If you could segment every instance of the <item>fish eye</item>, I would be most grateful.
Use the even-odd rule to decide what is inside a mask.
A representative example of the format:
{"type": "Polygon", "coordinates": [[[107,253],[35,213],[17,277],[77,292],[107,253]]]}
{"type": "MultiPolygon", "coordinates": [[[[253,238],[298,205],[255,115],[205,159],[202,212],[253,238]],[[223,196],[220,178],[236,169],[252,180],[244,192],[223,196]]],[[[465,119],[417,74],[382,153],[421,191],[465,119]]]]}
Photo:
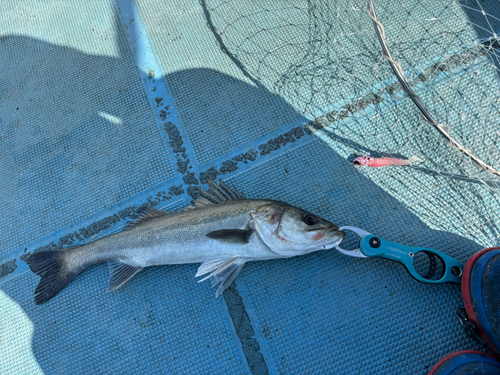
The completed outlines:
{"type": "Polygon", "coordinates": [[[315,216],[314,216],[310,214],[306,214],[302,219],[305,224],[309,225],[313,225],[315,224],[317,220],[316,220],[315,216]]]}

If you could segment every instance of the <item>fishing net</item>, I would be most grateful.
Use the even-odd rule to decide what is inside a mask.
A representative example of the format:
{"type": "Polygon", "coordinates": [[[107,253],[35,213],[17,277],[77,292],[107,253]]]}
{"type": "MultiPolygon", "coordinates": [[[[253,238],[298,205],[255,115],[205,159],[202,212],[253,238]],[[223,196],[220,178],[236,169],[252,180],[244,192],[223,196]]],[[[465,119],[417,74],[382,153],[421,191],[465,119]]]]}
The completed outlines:
{"type": "Polygon", "coordinates": [[[435,229],[457,233],[487,247],[498,244],[497,214],[499,206],[500,130],[499,40],[497,34],[500,30],[500,3],[495,0],[434,0],[424,1],[402,0],[309,1],[239,2],[231,0],[207,0],[202,2],[210,26],[224,50],[243,72],[257,84],[282,97],[310,121],[307,126],[310,133],[327,141],[336,152],[350,160],[359,155],[406,157],[416,156],[424,161],[409,168],[360,168],[360,172],[367,175],[387,192],[406,204],[410,210],[435,229]]]}

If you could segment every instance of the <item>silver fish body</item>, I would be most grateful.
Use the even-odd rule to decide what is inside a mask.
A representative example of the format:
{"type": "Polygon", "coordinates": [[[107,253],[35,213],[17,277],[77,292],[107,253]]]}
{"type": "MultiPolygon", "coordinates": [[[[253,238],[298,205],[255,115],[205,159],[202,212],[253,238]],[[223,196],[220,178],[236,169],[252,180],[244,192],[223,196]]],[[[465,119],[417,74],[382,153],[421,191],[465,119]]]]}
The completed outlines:
{"type": "Polygon", "coordinates": [[[233,200],[214,205],[210,205],[196,209],[170,213],[142,221],[128,230],[106,237],[79,248],[68,255],[67,260],[71,268],[84,269],[92,265],[115,260],[136,267],[144,267],[156,265],[165,265],[195,263],[202,263],[209,259],[224,257],[241,257],[248,261],[255,260],[265,260],[283,257],[271,251],[263,242],[255,232],[251,234],[248,243],[233,243],[209,238],[206,234],[225,228],[244,230],[251,225],[251,215],[258,207],[273,203],[272,201],[258,200],[233,200]]]}
{"type": "Polygon", "coordinates": [[[140,217],[126,226],[123,231],[84,245],[32,254],[27,261],[32,271],[43,277],[36,290],[35,303],[40,304],[52,298],[88,266],[108,262],[110,290],[116,290],[144,267],[159,265],[202,263],[196,276],[207,275],[217,287],[217,296],[230,285],[247,261],[264,260],[290,257],[314,251],[333,248],[342,241],[344,233],[339,231],[337,226],[305,211],[282,202],[267,200],[248,200],[222,183],[218,185],[210,180],[210,189],[202,194],[192,209],[170,213],[153,209],[144,209],[140,217]]]}

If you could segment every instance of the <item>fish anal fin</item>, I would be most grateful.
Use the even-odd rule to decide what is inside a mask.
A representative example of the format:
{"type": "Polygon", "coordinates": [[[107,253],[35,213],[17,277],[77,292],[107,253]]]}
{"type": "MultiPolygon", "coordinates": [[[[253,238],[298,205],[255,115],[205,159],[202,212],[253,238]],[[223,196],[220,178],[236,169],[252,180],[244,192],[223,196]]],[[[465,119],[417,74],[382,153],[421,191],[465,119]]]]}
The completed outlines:
{"type": "Polygon", "coordinates": [[[210,232],[206,235],[208,238],[215,239],[220,241],[225,242],[236,244],[247,244],[251,235],[254,231],[250,229],[246,230],[234,229],[224,229],[210,232]]]}
{"type": "Polygon", "coordinates": [[[109,278],[109,291],[115,291],[119,288],[129,280],[143,268],[141,267],[136,267],[125,264],[117,261],[113,262],[108,262],[109,278]]]}
{"type": "Polygon", "coordinates": [[[195,277],[199,277],[204,275],[208,275],[199,281],[200,282],[209,279],[211,280],[212,287],[217,286],[216,297],[220,296],[223,292],[234,280],[240,272],[246,262],[238,256],[233,258],[225,259],[215,259],[201,264],[195,277]]]}

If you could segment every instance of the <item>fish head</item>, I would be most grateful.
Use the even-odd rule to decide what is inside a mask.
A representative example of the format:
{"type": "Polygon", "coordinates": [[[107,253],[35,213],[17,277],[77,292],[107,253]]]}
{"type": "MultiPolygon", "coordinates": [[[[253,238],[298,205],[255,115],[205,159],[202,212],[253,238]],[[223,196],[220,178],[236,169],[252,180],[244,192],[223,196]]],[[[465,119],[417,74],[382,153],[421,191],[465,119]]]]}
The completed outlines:
{"type": "Polygon", "coordinates": [[[306,211],[292,206],[276,204],[269,204],[261,207],[251,214],[253,221],[253,226],[262,241],[274,252],[285,257],[300,255],[315,251],[333,248],[341,243],[344,237],[344,233],[338,230],[337,226],[330,222],[306,211]]]}
{"type": "Polygon", "coordinates": [[[364,166],[368,165],[369,162],[374,160],[374,158],[369,156],[365,156],[363,157],[359,157],[353,160],[353,163],[356,165],[360,165],[364,166]]]}

